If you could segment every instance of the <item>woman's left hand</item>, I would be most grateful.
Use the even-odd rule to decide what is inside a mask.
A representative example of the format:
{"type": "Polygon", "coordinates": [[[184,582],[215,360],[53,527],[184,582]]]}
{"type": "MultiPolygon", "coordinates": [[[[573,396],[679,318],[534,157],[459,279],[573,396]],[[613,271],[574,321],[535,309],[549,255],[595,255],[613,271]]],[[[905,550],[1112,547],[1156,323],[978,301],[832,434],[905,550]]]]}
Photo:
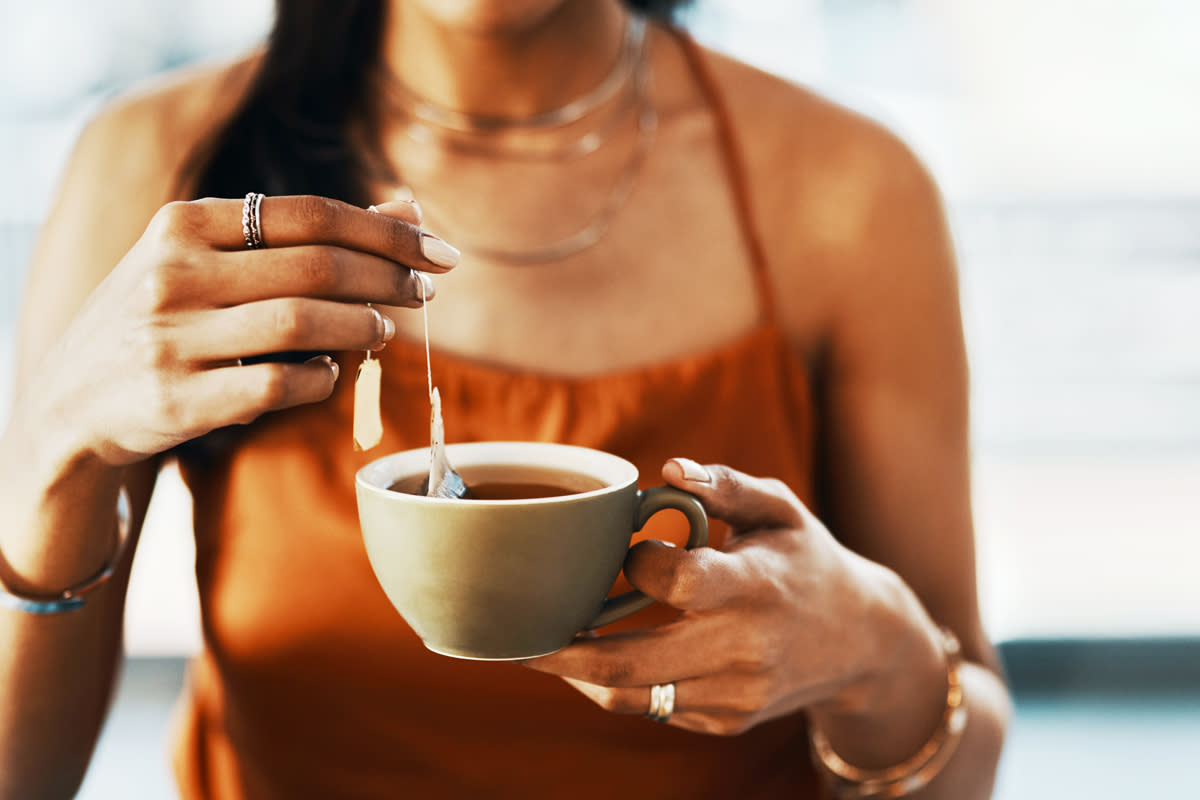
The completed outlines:
{"type": "Polygon", "coordinates": [[[698,495],[710,516],[731,526],[725,549],[701,548],[689,551],[658,541],[645,541],[632,548],[624,567],[629,582],[650,596],[684,612],[669,624],[600,636],[585,635],[560,652],[524,662],[532,668],[561,676],[600,706],[616,713],[647,714],[652,685],[675,683],[675,705],[668,723],[688,730],[725,735],[739,734],[762,722],[807,708],[853,709],[876,696],[878,678],[895,644],[896,627],[887,608],[885,569],[845,549],[785,484],[777,480],[752,477],[721,465],[703,466],[678,458],[665,464],[662,477],[670,484],[698,495]]]}

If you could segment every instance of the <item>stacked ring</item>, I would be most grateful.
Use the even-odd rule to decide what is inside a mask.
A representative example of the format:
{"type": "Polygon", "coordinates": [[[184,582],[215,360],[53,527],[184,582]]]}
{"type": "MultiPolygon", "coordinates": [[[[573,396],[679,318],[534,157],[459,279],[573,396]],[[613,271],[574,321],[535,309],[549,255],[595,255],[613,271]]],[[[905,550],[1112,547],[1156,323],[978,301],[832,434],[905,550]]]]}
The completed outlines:
{"type": "Polygon", "coordinates": [[[674,711],[676,688],[674,682],[663,685],[656,684],[651,687],[650,704],[646,716],[650,719],[657,722],[668,722],[674,711]]]}
{"type": "Polygon", "coordinates": [[[250,249],[260,249],[266,246],[263,238],[261,224],[261,205],[264,198],[263,193],[249,192],[244,199],[242,213],[242,229],[246,246],[250,249]]]}

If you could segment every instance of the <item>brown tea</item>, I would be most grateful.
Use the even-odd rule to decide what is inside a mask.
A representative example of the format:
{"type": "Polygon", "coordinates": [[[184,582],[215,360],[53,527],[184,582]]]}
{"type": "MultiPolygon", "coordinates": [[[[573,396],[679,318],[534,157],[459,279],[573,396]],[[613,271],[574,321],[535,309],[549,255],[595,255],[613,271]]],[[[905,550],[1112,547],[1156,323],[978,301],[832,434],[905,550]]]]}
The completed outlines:
{"type": "MultiPolygon", "coordinates": [[[[561,470],[514,465],[489,465],[485,466],[468,466],[459,471],[469,492],[469,499],[480,500],[513,500],[558,497],[588,492],[603,488],[606,484],[593,476],[561,470]]],[[[420,474],[403,478],[388,487],[392,491],[423,496],[423,485],[426,475],[420,474]]]]}

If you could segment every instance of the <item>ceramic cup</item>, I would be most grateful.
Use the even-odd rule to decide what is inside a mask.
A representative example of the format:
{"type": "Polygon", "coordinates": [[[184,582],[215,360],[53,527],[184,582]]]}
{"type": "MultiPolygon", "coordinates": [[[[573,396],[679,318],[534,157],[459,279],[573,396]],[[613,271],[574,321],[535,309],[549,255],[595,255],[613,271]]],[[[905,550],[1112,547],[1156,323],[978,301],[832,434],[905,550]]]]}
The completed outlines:
{"type": "Polygon", "coordinates": [[[448,458],[470,486],[535,472],[581,491],[560,496],[493,500],[450,500],[390,490],[395,482],[424,475],[429,469],[429,448],[394,453],[367,464],[356,475],[356,490],[361,527],[371,567],[388,598],[429,649],[453,657],[507,661],[547,654],[566,646],[582,630],[603,626],[649,605],[653,600],[637,590],[607,598],[626,557],[632,535],[658,510],[678,509],[689,523],[688,549],[707,543],[707,518],[699,501],[689,493],[664,485],[639,492],[637,468],[625,459],[598,450],[558,444],[525,442],[481,442],[448,445],[448,458]]]}

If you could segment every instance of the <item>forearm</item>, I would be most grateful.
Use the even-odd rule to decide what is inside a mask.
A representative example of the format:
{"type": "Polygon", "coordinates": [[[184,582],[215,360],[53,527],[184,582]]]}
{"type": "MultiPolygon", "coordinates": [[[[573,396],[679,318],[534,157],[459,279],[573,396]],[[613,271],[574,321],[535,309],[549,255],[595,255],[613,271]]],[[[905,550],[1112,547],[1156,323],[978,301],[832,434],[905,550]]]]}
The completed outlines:
{"type": "MultiPolygon", "coordinates": [[[[123,602],[132,551],[128,552],[109,581],[88,595],[83,607],[66,613],[37,615],[0,607],[0,799],[32,797],[71,797],[81,781],[105,714],[120,651],[123,602]]],[[[9,523],[0,537],[0,568],[4,583],[11,591],[30,596],[51,596],[96,574],[114,555],[116,540],[116,497],[122,478],[120,471],[80,458],[46,459],[47,447],[38,451],[28,432],[37,428],[15,422],[0,442],[0,514],[9,523]]]]}

